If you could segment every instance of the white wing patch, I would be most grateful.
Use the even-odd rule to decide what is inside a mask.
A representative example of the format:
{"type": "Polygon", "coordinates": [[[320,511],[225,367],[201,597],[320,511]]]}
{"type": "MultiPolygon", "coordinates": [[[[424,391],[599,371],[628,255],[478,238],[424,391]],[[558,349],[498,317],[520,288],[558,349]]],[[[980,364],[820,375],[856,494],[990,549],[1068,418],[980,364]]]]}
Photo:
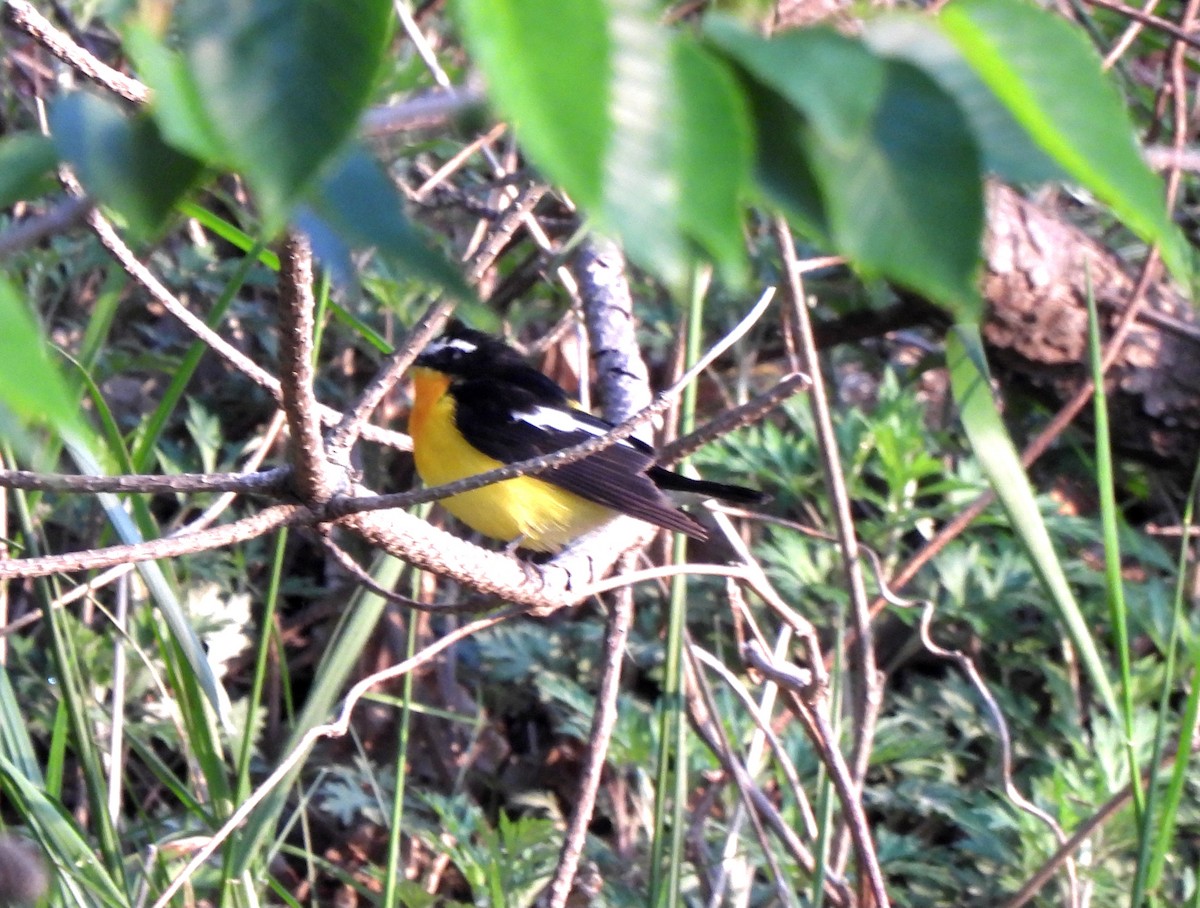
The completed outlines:
{"type": "MultiPolygon", "coordinates": [[[[556,408],[539,406],[530,411],[514,413],[514,418],[541,429],[547,429],[567,433],[582,432],[598,437],[607,434],[608,429],[579,419],[568,411],[556,408]]],[[[630,448],[627,441],[623,440],[616,443],[630,448]]]]}

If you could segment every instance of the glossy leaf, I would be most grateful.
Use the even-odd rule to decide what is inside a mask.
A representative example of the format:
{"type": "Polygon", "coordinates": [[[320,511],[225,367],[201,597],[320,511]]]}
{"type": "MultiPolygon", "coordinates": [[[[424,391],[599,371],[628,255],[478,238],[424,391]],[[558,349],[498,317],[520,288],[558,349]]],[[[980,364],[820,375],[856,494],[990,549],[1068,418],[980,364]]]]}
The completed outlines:
{"type": "Polygon", "coordinates": [[[949,308],[958,319],[974,320],[981,306],[976,284],[983,223],[982,188],[978,156],[968,124],[952,97],[918,69],[902,61],[876,57],[864,45],[829,30],[812,29],[765,39],[726,20],[716,20],[708,29],[709,36],[739,64],[752,99],[759,150],[757,165],[760,187],[803,230],[847,257],[863,272],[900,283],[949,308]]]}
{"type": "Polygon", "coordinates": [[[92,94],[77,92],[65,97],[52,108],[50,119],[53,139],[61,157],[72,165],[88,192],[120,213],[134,233],[142,237],[150,237],[160,229],[175,205],[196,181],[201,171],[199,162],[167,145],[162,139],[154,122],[144,114],[129,118],[115,105],[92,94]]]}
{"type": "Polygon", "coordinates": [[[937,21],[975,71],[1035,141],[1072,178],[1091,190],[1143,239],[1161,244],[1163,259],[1179,279],[1189,274],[1188,253],[1181,234],[1172,224],[1165,209],[1162,183],[1142,161],[1126,107],[1114,85],[1101,72],[1099,59],[1081,29],[1023,0],[956,0],[943,10],[937,21]]]}
{"type": "Polygon", "coordinates": [[[679,214],[684,232],[703,246],[716,262],[725,280],[737,286],[745,281],[746,259],[742,225],[743,201],[749,196],[751,170],[754,156],[749,114],[737,83],[729,69],[692,42],[679,41],[675,50],[681,100],[680,176],[684,189],[679,214]]]}
{"type": "Polygon", "coordinates": [[[606,4],[601,0],[574,0],[568,4],[550,0],[462,0],[457,4],[463,31],[475,61],[487,75],[489,95],[503,115],[512,118],[525,149],[551,179],[565,186],[579,204],[598,210],[604,194],[604,157],[612,131],[608,111],[612,48],[606,4]]]}
{"type": "Polygon", "coordinates": [[[31,133],[18,133],[5,138],[0,143],[0,207],[6,207],[19,200],[35,198],[51,190],[57,185],[53,178],[53,171],[58,159],[53,143],[46,137],[31,133]]]}
{"type": "Polygon", "coordinates": [[[784,212],[790,222],[811,240],[828,247],[833,246],[823,192],[811,165],[808,153],[808,125],[803,115],[780,94],[763,84],[748,78],[743,83],[743,94],[749,100],[756,147],[754,175],[759,190],[784,212]]]}
{"type": "Polygon", "coordinates": [[[462,297],[472,296],[460,275],[443,256],[426,245],[404,214],[404,202],[396,188],[362,146],[353,145],[329,166],[298,212],[298,221],[313,241],[315,251],[341,280],[348,280],[349,249],[373,247],[402,270],[442,286],[462,297]]]}
{"type": "Polygon", "coordinates": [[[977,287],[984,214],[978,156],[966,122],[954,101],[921,71],[903,62],[885,61],[885,85],[875,117],[858,144],[844,149],[817,142],[809,146],[814,169],[825,192],[832,234],[839,250],[864,269],[917,291],[947,308],[957,319],[972,320],[980,315],[982,304],[977,287]]]}
{"type": "Polygon", "coordinates": [[[488,76],[490,94],[498,109],[514,122],[523,146],[534,161],[601,225],[622,238],[628,256],[680,289],[690,264],[689,239],[715,259],[727,279],[736,283],[746,274],[740,208],[750,169],[750,133],[744,108],[728,70],[685,37],[660,24],[658,6],[648,0],[581,0],[566,5],[546,0],[462,0],[459,5],[465,36],[476,60],[488,76]]]}
{"type": "Polygon", "coordinates": [[[233,166],[233,155],[213,126],[201,100],[199,87],[182,54],[168,47],[140,22],[134,21],[124,31],[124,48],[131,57],[141,80],[152,89],[150,109],[165,140],[174,147],[212,166],[233,166]]]}
{"type": "Polygon", "coordinates": [[[918,67],[954,97],[968,120],[982,156],[984,170],[1009,182],[1039,182],[1063,179],[1063,170],[1048,157],[978,75],[932,17],[908,13],[894,13],[868,20],[865,24],[864,38],[870,48],[878,54],[906,61],[918,67]]]}
{"type": "Polygon", "coordinates": [[[726,18],[715,17],[706,24],[706,34],[758,81],[772,87],[806,117],[824,142],[838,146],[849,146],[857,144],[875,116],[884,87],[885,74],[881,62],[860,43],[829,29],[817,28],[787,32],[768,40],[726,18]]]}
{"type": "Polygon", "coordinates": [[[198,100],[233,167],[242,172],[256,193],[269,233],[282,227],[293,203],[315,181],[318,171],[348,140],[365,108],[390,35],[391,9],[387,0],[208,0],[184,6],[183,47],[195,93],[188,83],[180,87],[176,105],[182,111],[198,100]]]}
{"type": "Polygon", "coordinates": [[[604,187],[600,216],[603,223],[619,232],[632,259],[650,266],[672,286],[682,290],[687,276],[686,250],[681,229],[682,181],[676,165],[681,153],[680,122],[682,118],[680,91],[672,60],[673,35],[655,20],[657,6],[645,0],[624,0],[606,3],[610,18],[607,24],[611,36],[606,117],[610,122],[608,147],[603,151],[604,187]]]}

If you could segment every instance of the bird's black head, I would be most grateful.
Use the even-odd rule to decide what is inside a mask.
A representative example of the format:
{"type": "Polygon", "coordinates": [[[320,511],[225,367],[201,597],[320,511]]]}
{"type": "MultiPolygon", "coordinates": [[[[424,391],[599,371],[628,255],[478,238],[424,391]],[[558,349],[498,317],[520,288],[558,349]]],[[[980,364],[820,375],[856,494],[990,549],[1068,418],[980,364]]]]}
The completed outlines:
{"type": "Polygon", "coordinates": [[[415,365],[432,369],[459,378],[474,378],[485,377],[514,368],[526,369],[530,368],[517,352],[497,337],[469,328],[457,319],[452,319],[439,337],[430,342],[415,360],[415,365]]]}

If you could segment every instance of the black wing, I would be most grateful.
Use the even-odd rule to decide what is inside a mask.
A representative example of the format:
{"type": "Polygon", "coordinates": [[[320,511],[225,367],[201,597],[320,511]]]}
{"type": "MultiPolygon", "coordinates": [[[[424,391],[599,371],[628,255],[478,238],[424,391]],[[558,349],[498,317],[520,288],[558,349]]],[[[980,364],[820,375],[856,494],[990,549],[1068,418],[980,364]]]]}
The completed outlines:
{"type": "MultiPolygon", "coordinates": [[[[521,386],[475,380],[455,383],[456,425],[468,442],[482,453],[506,464],[556,452],[594,438],[612,428],[611,424],[569,406],[565,400],[548,400],[546,395],[521,386]]],[[[702,527],[677,507],[646,473],[655,464],[654,450],[640,441],[632,439],[608,447],[581,460],[538,473],[539,477],[586,499],[656,525],[703,539],[708,535],[702,527]]]]}

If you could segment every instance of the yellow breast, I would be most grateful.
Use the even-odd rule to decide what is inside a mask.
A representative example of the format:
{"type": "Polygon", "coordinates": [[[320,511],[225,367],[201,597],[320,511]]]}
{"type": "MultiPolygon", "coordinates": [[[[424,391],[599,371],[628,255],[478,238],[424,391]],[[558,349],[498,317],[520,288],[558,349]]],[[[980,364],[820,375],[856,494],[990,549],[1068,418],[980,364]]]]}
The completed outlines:
{"type": "MultiPolygon", "coordinates": [[[[612,518],[615,512],[534,477],[520,477],[440,500],[448,511],[468,526],[485,536],[508,542],[519,539],[523,547],[539,551],[556,552],[568,542],[612,518]]],[[[408,428],[413,439],[415,466],[424,484],[430,487],[447,483],[503,466],[500,462],[472,448],[456,428],[453,396],[448,393],[450,377],[430,369],[414,368],[415,398],[408,428]]]]}

